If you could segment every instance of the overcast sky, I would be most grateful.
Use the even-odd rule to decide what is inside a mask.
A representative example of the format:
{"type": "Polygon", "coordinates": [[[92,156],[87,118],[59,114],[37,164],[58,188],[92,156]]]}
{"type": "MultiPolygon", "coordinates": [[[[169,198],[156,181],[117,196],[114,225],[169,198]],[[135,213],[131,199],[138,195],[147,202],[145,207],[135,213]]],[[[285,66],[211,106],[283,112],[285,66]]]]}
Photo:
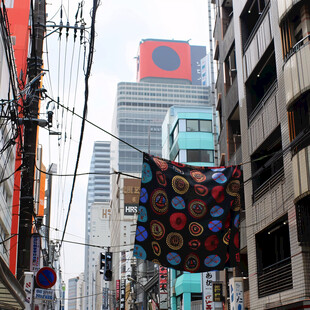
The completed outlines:
{"type": "MultiPolygon", "coordinates": [[[[116,95],[116,89],[117,83],[122,81],[135,82],[136,72],[136,57],[140,40],[148,38],[161,39],[190,40],[190,45],[208,45],[207,0],[103,0],[97,12],[96,26],[95,51],[91,76],[89,82],[88,119],[111,132],[111,123],[116,95]]],[[[58,33],[51,34],[47,39],[50,75],[46,74],[44,78],[44,85],[48,90],[49,95],[56,99],[58,94],[62,103],[71,107],[73,99],[76,95],[76,111],[81,114],[83,105],[84,89],[84,77],[80,73],[75,96],[75,80],[68,77],[74,77],[79,63],[75,60],[70,67],[71,60],[78,55],[78,45],[73,52],[72,31],[68,38],[67,55],[65,57],[65,32],[60,43],[58,33]],[[50,87],[49,76],[52,82],[52,87],[50,87]],[[61,64],[58,70],[59,58],[61,64]]],[[[88,176],[77,178],[74,197],[68,224],[65,240],[84,242],[86,191],[88,176]]],[[[65,280],[77,276],[84,268],[84,246],[64,243],[61,258],[62,269],[65,280]]],[[[55,190],[60,183],[64,191],[53,195],[53,218],[51,226],[63,230],[62,224],[68,207],[68,194],[71,190],[70,178],[66,179],[54,177],[55,190]]],[[[79,172],[88,172],[93,144],[97,140],[112,140],[109,136],[87,124],[85,129],[83,147],[79,168],[79,172]]],[[[47,167],[52,162],[58,163],[58,166],[66,167],[67,159],[59,161],[62,156],[62,150],[59,154],[58,142],[60,145],[64,142],[53,135],[49,141],[45,131],[41,129],[40,140],[44,148],[44,163],[47,167]]],[[[64,7],[63,20],[66,24],[68,15],[70,24],[74,24],[74,16],[76,12],[78,0],[53,1],[47,5],[48,19],[52,19],[55,23],[59,24],[59,7],[62,2],[64,7]]],[[[80,131],[80,124],[77,120],[73,127],[67,173],[73,173],[77,147],[80,131]]],[[[93,1],[87,0],[85,4],[84,15],[88,27],[90,25],[90,17],[89,12],[93,1]]],[[[63,118],[67,120],[66,126],[64,121],[62,126],[70,127],[70,116],[65,113],[63,118]]],[[[52,237],[61,238],[61,232],[52,231],[52,237]]],[[[45,53],[45,68],[48,65],[45,53]]],[[[68,150],[68,136],[65,146],[68,150]]],[[[46,102],[41,105],[43,112],[46,102]]],[[[58,110],[58,119],[62,112],[58,110]]]]}

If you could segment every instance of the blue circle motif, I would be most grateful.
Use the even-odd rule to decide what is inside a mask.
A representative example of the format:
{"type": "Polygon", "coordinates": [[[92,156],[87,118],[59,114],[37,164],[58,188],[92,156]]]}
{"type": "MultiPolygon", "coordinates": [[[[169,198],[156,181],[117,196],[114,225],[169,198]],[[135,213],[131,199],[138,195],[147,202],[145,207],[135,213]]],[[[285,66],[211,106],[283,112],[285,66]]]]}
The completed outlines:
{"type": "Polygon", "coordinates": [[[149,164],[147,163],[143,163],[142,172],[142,178],[141,182],[143,183],[147,183],[151,181],[152,179],[152,172],[149,164]]]}
{"type": "Polygon", "coordinates": [[[147,239],[148,235],[148,233],[145,227],[141,226],[138,226],[136,230],[136,240],[140,242],[145,241],[147,239]]]}
{"type": "Polygon", "coordinates": [[[220,231],[222,228],[222,221],[215,220],[210,222],[209,221],[208,227],[211,231],[216,232],[220,231]]]}
{"type": "Polygon", "coordinates": [[[205,266],[210,267],[215,267],[220,264],[221,260],[219,256],[215,254],[216,255],[210,255],[205,258],[204,262],[205,266]]]}
{"type": "Polygon", "coordinates": [[[145,251],[143,247],[139,245],[136,245],[134,246],[133,255],[136,257],[140,259],[141,259],[145,260],[147,257],[146,251],[145,251]]]}
{"type": "Polygon", "coordinates": [[[234,225],[237,229],[239,226],[239,216],[240,218],[239,214],[237,214],[234,220],[234,225]]]}
{"type": "Polygon", "coordinates": [[[186,209],[185,208],[185,204],[184,199],[180,196],[176,196],[172,199],[171,203],[174,208],[178,210],[186,209]]]}
{"type": "Polygon", "coordinates": [[[152,59],[155,65],[159,67],[161,69],[167,71],[172,71],[176,70],[180,67],[181,61],[179,56],[177,52],[173,49],[167,46],[158,46],[153,50],[152,55],[152,59]]]}
{"type": "Polygon", "coordinates": [[[145,188],[141,188],[140,196],[140,200],[142,203],[146,203],[148,199],[148,194],[146,189],[145,188]]]}
{"type": "Polygon", "coordinates": [[[174,266],[180,264],[181,260],[181,259],[180,255],[174,252],[171,252],[167,254],[167,260],[170,264],[174,266]]]}
{"type": "Polygon", "coordinates": [[[217,205],[215,205],[210,211],[211,216],[214,217],[221,217],[219,216],[223,215],[224,211],[225,210],[221,207],[217,205]]]}
{"type": "Polygon", "coordinates": [[[214,168],[210,170],[216,172],[221,172],[225,170],[227,168],[214,168]]]}
{"type": "Polygon", "coordinates": [[[212,179],[219,184],[223,184],[227,182],[227,178],[226,177],[223,173],[219,172],[216,172],[218,173],[214,173],[212,176],[212,179]]]}
{"type": "Polygon", "coordinates": [[[141,206],[139,206],[138,209],[138,221],[143,222],[147,222],[148,217],[147,214],[147,209],[145,207],[141,206]]]}

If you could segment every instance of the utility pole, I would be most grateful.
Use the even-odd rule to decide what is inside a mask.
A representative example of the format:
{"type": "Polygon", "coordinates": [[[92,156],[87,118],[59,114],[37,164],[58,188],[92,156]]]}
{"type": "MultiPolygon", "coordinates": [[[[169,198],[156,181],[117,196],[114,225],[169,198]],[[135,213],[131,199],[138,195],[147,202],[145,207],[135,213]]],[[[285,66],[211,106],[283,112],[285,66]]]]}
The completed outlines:
{"type": "Polygon", "coordinates": [[[31,82],[29,93],[26,99],[23,116],[24,134],[24,147],[22,159],[25,169],[22,173],[21,182],[20,211],[18,252],[17,269],[17,277],[20,282],[25,271],[29,271],[30,267],[30,243],[32,231],[32,224],[34,213],[34,197],[33,193],[34,187],[34,176],[37,141],[37,128],[38,122],[34,121],[38,118],[40,94],[40,80],[42,73],[42,63],[43,42],[45,27],[46,16],[45,9],[45,0],[35,0],[35,6],[31,7],[32,19],[31,48],[31,55],[28,59],[28,81],[31,82]]]}

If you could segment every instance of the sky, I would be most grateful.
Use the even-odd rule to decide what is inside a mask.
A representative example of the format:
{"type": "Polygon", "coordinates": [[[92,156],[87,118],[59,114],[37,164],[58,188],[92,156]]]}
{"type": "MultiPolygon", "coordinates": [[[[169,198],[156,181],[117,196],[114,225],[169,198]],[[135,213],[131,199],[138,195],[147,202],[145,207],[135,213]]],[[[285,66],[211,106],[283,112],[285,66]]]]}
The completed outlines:
{"type": "MultiPolygon", "coordinates": [[[[87,119],[110,132],[116,95],[117,82],[135,82],[136,74],[136,58],[140,40],[149,38],[160,39],[190,40],[191,45],[208,45],[208,40],[207,0],[102,0],[97,12],[96,25],[95,49],[91,74],[89,81],[89,95],[87,119]]],[[[75,112],[82,115],[84,94],[84,77],[81,71],[83,58],[78,62],[79,45],[73,46],[73,35],[70,31],[67,45],[65,39],[65,31],[59,40],[59,34],[55,33],[48,36],[44,54],[44,64],[49,70],[43,78],[43,83],[49,95],[57,101],[58,95],[61,103],[72,108],[75,101],[75,112]]],[[[67,137],[49,136],[46,130],[40,130],[39,143],[43,144],[43,152],[44,164],[48,167],[52,162],[57,163],[58,171],[67,174],[73,173],[81,124],[77,117],[73,118],[72,129],[70,136],[71,120],[70,114],[55,107],[53,130],[58,131],[62,128],[67,131],[67,137]],[[55,121],[58,120],[58,129],[55,121]],[[70,142],[69,136],[73,137],[70,142]]],[[[76,182],[68,224],[64,240],[84,242],[86,195],[88,176],[79,176],[76,182]]],[[[58,177],[53,177],[52,214],[52,238],[61,239],[65,215],[68,209],[72,178],[58,177]]],[[[68,279],[79,275],[84,270],[84,247],[64,242],[60,259],[63,277],[67,284],[68,279]]],[[[90,125],[86,125],[78,173],[87,172],[89,168],[94,141],[112,140],[110,136],[90,125]]],[[[74,16],[77,10],[78,0],[53,1],[48,2],[47,9],[48,19],[58,24],[60,19],[59,8],[62,3],[64,24],[69,19],[70,25],[74,24],[74,16]]],[[[84,16],[87,26],[90,26],[90,9],[92,1],[85,1],[84,16]]],[[[48,99],[42,102],[41,112],[44,116],[48,99]]],[[[49,33],[53,28],[48,28],[49,33]]]]}

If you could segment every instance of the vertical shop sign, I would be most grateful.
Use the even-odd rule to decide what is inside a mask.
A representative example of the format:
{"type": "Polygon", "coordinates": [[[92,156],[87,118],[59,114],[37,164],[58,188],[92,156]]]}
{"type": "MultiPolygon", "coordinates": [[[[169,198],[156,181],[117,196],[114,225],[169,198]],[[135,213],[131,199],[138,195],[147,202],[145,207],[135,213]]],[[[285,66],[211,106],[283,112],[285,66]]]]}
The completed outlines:
{"type": "Polygon", "coordinates": [[[33,233],[31,237],[30,258],[30,271],[36,272],[40,270],[40,250],[41,242],[40,235],[36,233],[34,235],[33,233]]]}
{"type": "Polygon", "coordinates": [[[243,302],[243,283],[242,278],[231,278],[229,281],[230,301],[231,305],[231,309],[243,310],[244,309],[243,302]]]}
{"type": "Polygon", "coordinates": [[[202,275],[202,283],[203,303],[203,310],[214,310],[213,295],[213,283],[216,279],[215,275],[215,271],[210,271],[212,272],[203,272],[202,275]]]}

